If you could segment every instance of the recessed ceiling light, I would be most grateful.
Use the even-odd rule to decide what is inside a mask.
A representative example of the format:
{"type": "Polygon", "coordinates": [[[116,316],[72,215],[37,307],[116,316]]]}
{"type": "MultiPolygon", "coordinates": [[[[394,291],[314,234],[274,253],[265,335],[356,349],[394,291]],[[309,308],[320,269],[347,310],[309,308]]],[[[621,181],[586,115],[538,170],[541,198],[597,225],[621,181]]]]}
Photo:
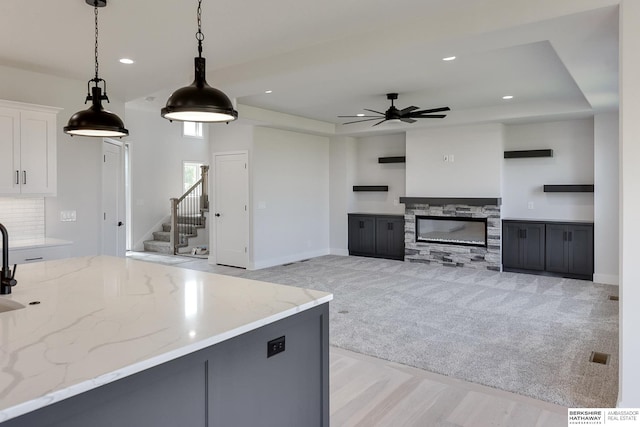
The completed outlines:
{"type": "Polygon", "coordinates": [[[363,113],[359,113],[355,115],[358,117],[363,117],[366,115],[363,113]]]}
{"type": "Polygon", "coordinates": [[[267,94],[270,94],[274,91],[270,90],[265,90],[266,95],[267,94]]]}
{"type": "Polygon", "coordinates": [[[513,99],[515,97],[512,95],[506,95],[502,97],[502,99],[507,100],[513,99]]]}
{"type": "Polygon", "coordinates": [[[123,64],[133,64],[135,61],[131,59],[127,58],[123,58],[119,59],[119,62],[123,64]]]}
{"type": "Polygon", "coordinates": [[[450,57],[445,57],[441,59],[444,61],[452,61],[456,59],[456,56],[448,56],[450,57]]]}

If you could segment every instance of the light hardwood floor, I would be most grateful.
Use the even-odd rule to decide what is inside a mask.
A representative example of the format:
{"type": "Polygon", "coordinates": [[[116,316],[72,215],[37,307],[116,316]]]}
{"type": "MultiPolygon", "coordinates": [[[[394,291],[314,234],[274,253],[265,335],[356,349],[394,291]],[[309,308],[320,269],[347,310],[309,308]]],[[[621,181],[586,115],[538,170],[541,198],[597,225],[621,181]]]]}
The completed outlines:
{"type": "MultiPolygon", "coordinates": [[[[441,375],[334,347],[330,348],[330,406],[332,427],[521,427],[565,427],[567,423],[567,408],[546,402],[441,375]]],[[[131,258],[222,274],[236,275],[240,270],[230,267],[208,265],[206,260],[149,253],[132,253],[128,254],[131,258]]]]}
{"type": "Polygon", "coordinates": [[[432,373],[419,369],[336,348],[331,346],[330,357],[330,385],[331,427],[385,427],[389,426],[444,427],[562,427],[567,426],[567,408],[530,398],[432,373]]]}

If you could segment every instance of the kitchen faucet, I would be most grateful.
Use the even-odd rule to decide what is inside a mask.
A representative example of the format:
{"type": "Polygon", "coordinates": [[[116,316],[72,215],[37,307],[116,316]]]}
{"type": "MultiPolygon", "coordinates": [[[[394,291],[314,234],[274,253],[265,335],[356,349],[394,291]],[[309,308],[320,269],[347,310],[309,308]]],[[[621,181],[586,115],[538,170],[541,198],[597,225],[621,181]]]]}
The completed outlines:
{"type": "Polygon", "coordinates": [[[0,295],[9,294],[11,293],[11,288],[17,284],[17,280],[14,279],[16,269],[16,265],[14,265],[13,272],[9,267],[9,255],[8,232],[6,228],[0,222],[0,231],[2,234],[2,240],[3,244],[2,251],[2,268],[1,272],[0,295]]]}

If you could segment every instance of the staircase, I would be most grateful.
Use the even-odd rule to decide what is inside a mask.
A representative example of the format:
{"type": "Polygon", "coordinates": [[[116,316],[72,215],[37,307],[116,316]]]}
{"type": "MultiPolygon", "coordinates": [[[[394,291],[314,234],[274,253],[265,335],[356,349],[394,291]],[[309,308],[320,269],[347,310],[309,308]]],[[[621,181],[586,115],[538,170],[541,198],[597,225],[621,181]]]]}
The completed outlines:
{"type": "Polygon", "coordinates": [[[203,165],[201,171],[201,178],[179,198],[171,198],[171,213],[170,222],[162,224],[162,230],[153,232],[153,240],[144,241],[144,250],[150,252],[157,252],[167,254],[203,254],[198,248],[208,248],[208,233],[206,227],[206,214],[208,210],[208,174],[209,166],[203,165]]]}
{"type": "Polygon", "coordinates": [[[153,232],[153,240],[144,241],[144,250],[148,252],[156,252],[165,254],[192,253],[192,248],[202,246],[207,246],[206,229],[206,217],[198,215],[197,217],[178,217],[177,222],[178,238],[175,246],[171,243],[172,227],[171,222],[163,223],[162,230],[153,232]]]}

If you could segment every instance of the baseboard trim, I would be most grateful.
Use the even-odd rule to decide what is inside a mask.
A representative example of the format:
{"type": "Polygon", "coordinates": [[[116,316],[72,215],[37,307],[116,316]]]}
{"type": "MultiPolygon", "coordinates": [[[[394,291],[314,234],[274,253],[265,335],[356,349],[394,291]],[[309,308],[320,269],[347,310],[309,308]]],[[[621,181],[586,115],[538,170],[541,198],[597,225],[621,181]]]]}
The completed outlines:
{"type": "Polygon", "coordinates": [[[593,281],[594,282],[603,284],[618,285],[619,285],[619,277],[618,275],[596,274],[594,272],[593,281]]]}
{"type": "Polygon", "coordinates": [[[331,248],[330,247],[329,253],[330,255],[347,256],[349,255],[349,253],[347,249],[331,248]]]}
{"type": "Polygon", "coordinates": [[[285,264],[295,262],[326,255],[329,255],[329,250],[327,249],[322,250],[300,253],[293,254],[281,257],[250,263],[249,270],[256,270],[285,264]]]}

